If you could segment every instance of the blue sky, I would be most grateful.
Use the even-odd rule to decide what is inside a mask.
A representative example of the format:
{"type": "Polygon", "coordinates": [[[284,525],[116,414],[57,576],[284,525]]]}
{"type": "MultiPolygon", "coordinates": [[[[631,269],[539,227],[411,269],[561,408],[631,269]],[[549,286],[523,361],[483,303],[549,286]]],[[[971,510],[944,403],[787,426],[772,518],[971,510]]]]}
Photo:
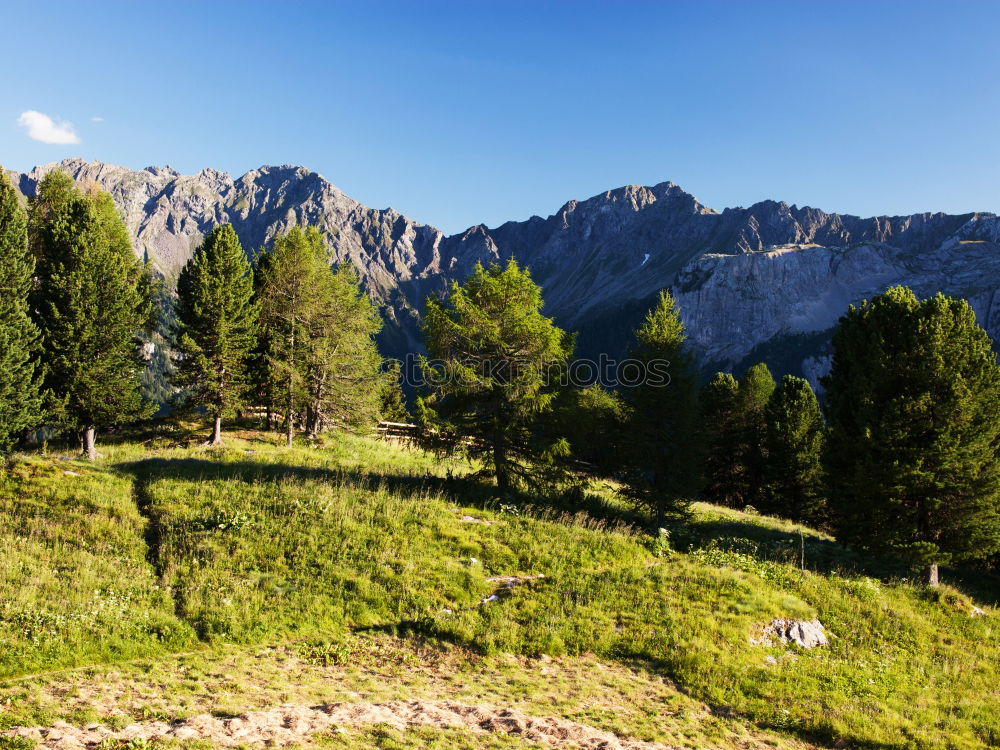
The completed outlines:
{"type": "Polygon", "coordinates": [[[771,198],[861,215],[1000,209],[1000,2],[736,2],[515,2],[155,2],[1,2],[5,62],[0,67],[0,164],[19,170],[74,155],[136,167],[168,164],[187,174],[209,166],[237,175],[263,164],[302,164],[320,172],[351,196],[375,208],[391,207],[448,231],[553,213],[566,199],[581,199],[624,184],[673,180],[715,209],[771,198]]]}

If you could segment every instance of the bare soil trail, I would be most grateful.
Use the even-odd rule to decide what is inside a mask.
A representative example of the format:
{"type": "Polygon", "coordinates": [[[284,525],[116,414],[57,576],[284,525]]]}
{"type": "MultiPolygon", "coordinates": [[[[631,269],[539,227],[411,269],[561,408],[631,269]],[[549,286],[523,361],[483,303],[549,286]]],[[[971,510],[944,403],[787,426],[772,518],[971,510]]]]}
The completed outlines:
{"type": "Polygon", "coordinates": [[[347,727],[354,728],[375,725],[387,725],[400,730],[421,726],[464,729],[474,733],[493,733],[510,735],[553,748],[571,747],[583,750],[669,750],[667,745],[619,737],[609,732],[560,718],[534,718],[517,711],[443,701],[408,700],[379,703],[356,703],[340,702],[313,707],[288,705],[265,711],[248,712],[233,718],[221,718],[206,714],[171,723],[160,721],[138,722],[117,730],[96,724],[80,728],[61,721],[47,727],[20,728],[0,733],[36,741],[40,747],[66,749],[95,747],[108,740],[207,740],[220,747],[236,747],[254,744],[285,746],[306,741],[315,735],[347,727]]]}

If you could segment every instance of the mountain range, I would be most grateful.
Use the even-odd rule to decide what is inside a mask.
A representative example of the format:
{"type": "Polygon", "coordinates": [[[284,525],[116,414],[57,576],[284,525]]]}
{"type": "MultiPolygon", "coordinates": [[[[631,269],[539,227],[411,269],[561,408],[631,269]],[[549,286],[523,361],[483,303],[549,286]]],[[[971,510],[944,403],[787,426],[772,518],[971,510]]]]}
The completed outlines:
{"type": "Polygon", "coordinates": [[[508,222],[493,229],[480,224],[451,236],[390,209],[372,209],[350,198],[322,176],[301,166],[262,167],[237,178],[210,168],[185,176],[166,166],[134,170],[97,161],[70,159],[10,175],[23,194],[30,196],[45,173],[58,167],[82,183],[95,183],[110,193],[122,212],[138,253],[172,281],[212,225],[231,222],[249,253],[295,225],[316,225],[329,236],[334,260],[353,263],[371,297],[383,304],[387,323],[383,341],[385,353],[397,356],[419,349],[419,317],[424,298],[467,276],[477,262],[488,263],[515,257],[543,287],[547,313],[566,329],[579,331],[578,354],[621,356],[633,330],[661,288],[670,288],[678,301],[691,343],[706,367],[739,369],[757,361],[767,361],[776,372],[804,374],[814,381],[828,368],[830,331],[847,307],[898,283],[912,287],[920,296],[939,292],[967,298],[995,341],[1000,335],[1000,219],[991,213],[943,214],[861,218],[767,200],[745,208],[711,209],[673,183],[620,187],[582,201],[570,200],[550,216],[508,222]]]}

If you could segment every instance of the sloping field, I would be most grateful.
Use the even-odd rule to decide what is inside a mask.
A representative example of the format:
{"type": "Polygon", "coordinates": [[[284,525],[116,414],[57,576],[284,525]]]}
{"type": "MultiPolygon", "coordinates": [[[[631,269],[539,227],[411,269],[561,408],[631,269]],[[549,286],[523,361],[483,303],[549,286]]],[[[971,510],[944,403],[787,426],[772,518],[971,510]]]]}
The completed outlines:
{"type": "Polygon", "coordinates": [[[21,457],[0,480],[0,723],[9,734],[1,743],[51,742],[54,723],[67,720],[82,741],[177,743],[192,740],[155,723],[199,719],[208,744],[227,745],[227,720],[257,711],[246,723],[304,721],[292,742],[363,746],[502,747],[549,741],[529,734],[530,722],[571,722],[598,737],[606,731],[623,741],[694,747],[858,745],[889,747],[982,747],[1000,743],[996,580],[952,574],[938,593],[904,582],[889,568],[856,558],[824,535],[777,520],[697,504],[692,520],[671,529],[671,543],[655,542],[618,518],[637,520],[603,487],[497,507],[464,465],[366,438],[338,437],[325,448],[282,449],[260,434],[247,432],[219,451],[122,443],[93,466],[48,456],[21,457]],[[774,618],[823,621],[831,644],[808,651],[785,645],[757,646],[750,642],[774,618]],[[422,719],[375,720],[398,714],[422,719]]]}

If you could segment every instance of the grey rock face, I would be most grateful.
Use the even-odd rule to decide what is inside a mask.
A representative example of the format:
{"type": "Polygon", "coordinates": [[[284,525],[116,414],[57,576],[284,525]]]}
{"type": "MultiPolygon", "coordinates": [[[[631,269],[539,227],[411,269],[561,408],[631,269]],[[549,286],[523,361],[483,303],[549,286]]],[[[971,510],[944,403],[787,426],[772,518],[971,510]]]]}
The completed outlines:
{"type": "Polygon", "coordinates": [[[993,214],[924,214],[864,219],[771,201],[717,213],[672,183],[622,187],[582,201],[569,201],[550,217],[507,223],[493,229],[478,225],[451,237],[389,209],[371,209],[351,199],[320,175],[298,166],[262,167],[237,179],[209,168],[187,177],[165,166],[138,170],[72,159],[13,176],[23,193],[31,196],[44,173],[59,167],[83,183],[94,182],[111,193],[124,216],[138,253],[149,258],[168,279],[174,278],[204,235],[217,223],[230,221],[251,253],[294,225],[316,225],[330,237],[333,261],[353,263],[370,295],[384,303],[393,355],[418,348],[417,324],[424,297],[467,275],[475,264],[517,258],[544,288],[547,313],[568,329],[581,331],[581,354],[623,352],[630,333],[661,288],[671,288],[677,297],[693,343],[706,363],[732,367],[749,357],[773,358],[783,345],[795,362],[778,370],[805,372],[814,381],[829,367],[821,341],[847,307],[894,284],[906,284],[925,296],[939,291],[968,298],[994,339],[1000,334],[1000,222],[993,214]]]}
{"type": "MultiPolygon", "coordinates": [[[[954,232],[929,247],[913,243],[889,244],[881,242],[865,242],[838,247],[791,245],[751,253],[702,255],[680,271],[673,286],[694,343],[709,360],[736,363],[748,356],[759,343],[776,337],[824,331],[833,327],[849,305],[874,296],[889,286],[903,284],[912,287],[919,296],[930,296],[940,291],[970,300],[979,320],[996,339],[1000,332],[1000,310],[997,303],[1000,286],[1000,247],[995,240],[1000,222],[995,216],[981,215],[971,217],[954,232]]],[[[829,368],[829,357],[811,357],[802,362],[802,370],[815,378],[829,368]]]]}

